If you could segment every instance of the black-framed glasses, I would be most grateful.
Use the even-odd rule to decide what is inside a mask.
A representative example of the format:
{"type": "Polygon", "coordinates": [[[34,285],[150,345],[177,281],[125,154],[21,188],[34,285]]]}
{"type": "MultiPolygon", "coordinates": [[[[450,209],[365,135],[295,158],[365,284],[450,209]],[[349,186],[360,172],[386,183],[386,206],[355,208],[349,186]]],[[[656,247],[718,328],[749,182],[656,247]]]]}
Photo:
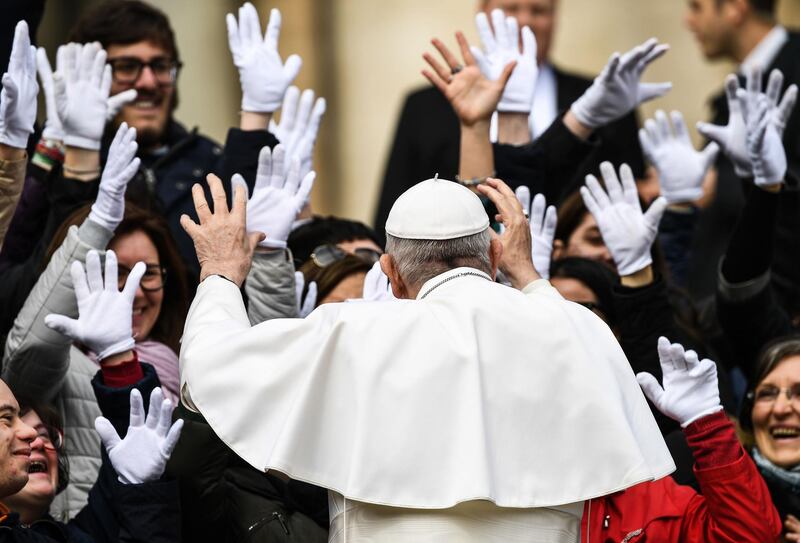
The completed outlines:
{"type": "Polygon", "coordinates": [[[42,424],[37,426],[36,430],[37,432],[37,437],[42,440],[44,448],[57,451],[61,450],[64,444],[64,435],[62,430],[52,426],[42,424]]]}
{"type": "Polygon", "coordinates": [[[175,83],[178,72],[182,66],[181,62],[168,57],[157,57],[147,62],[135,57],[117,57],[107,61],[112,68],[112,74],[115,81],[120,84],[131,85],[137,81],[141,74],[144,67],[150,68],[157,82],[163,85],[171,85],[175,83]]]}
{"type": "Polygon", "coordinates": [[[332,244],[325,244],[315,248],[310,257],[316,266],[323,268],[329,266],[351,254],[372,265],[379,260],[382,253],[373,249],[365,248],[357,248],[351,253],[345,251],[336,245],[332,244]]]}
{"type": "MultiPolygon", "coordinates": [[[[167,272],[166,268],[155,265],[147,265],[145,272],[140,282],[140,286],[144,292],[154,292],[162,289],[165,285],[167,272]]],[[[122,265],[118,265],[118,288],[122,290],[132,269],[122,265]]]]}
{"type": "Polygon", "coordinates": [[[800,402],[800,383],[787,388],[781,388],[770,385],[765,385],[747,393],[747,398],[757,404],[773,404],[783,391],[788,401],[795,402],[800,402]]]}

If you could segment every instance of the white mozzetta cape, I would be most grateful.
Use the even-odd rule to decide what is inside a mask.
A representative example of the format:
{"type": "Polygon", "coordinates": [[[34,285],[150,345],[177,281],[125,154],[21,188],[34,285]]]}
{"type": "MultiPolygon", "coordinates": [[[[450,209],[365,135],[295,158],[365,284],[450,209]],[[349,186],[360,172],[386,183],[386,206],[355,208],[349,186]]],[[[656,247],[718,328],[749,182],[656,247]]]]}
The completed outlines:
{"type": "Polygon", "coordinates": [[[181,353],[182,388],[222,440],[247,462],[259,470],[272,469],[337,492],[352,500],[408,508],[447,508],[464,501],[483,499],[504,507],[530,508],[567,504],[605,495],[670,473],[675,467],[623,352],[608,327],[588,309],[564,300],[544,279],[531,284],[524,293],[492,282],[478,271],[462,267],[429,280],[420,295],[437,285],[424,299],[322,305],[305,319],[276,319],[251,327],[238,288],[224,278],[210,277],[201,283],[187,318],[181,353]],[[473,275],[452,277],[467,271],[473,275]]]}

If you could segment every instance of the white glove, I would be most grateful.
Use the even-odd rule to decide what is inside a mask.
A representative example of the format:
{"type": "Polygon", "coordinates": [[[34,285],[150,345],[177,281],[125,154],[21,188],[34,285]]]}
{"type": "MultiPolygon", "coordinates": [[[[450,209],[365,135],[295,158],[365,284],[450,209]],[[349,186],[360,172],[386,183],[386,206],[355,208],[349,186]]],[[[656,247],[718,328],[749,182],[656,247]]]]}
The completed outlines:
{"type": "Polygon", "coordinates": [[[775,123],[771,120],[769,100],[763,95],[750,96],[740,88],[737,94],[747,130],[746,144],[755,184],[760,187],[768,187],[781,184],[785,177],[787,169],[787,162],[786,153],[775,123]]]}
{"type": "Polygon", "coordinates": [[[532,30],[527,26],[522,29],[522,51],[519,50],[519,31],[517,19],[512,16],[506,17],[501,9],[495,9],[491,13],[494,32],[485,13],[480,11],[476,16],[476,25],[485,52],[474,46],[470,48],[484,76],[491,80],[498,80],[508,62],[516,61],[516,66],[505,87],[497,108],[498,112],[520,112],[529,113],[532,108],[536,81],[538,73],[537,58],[537,45],[532,30]]]}
{"type": "Polygon", "coordinates": [[[151,392],[149,409],[145,420],[142,396],[138,389],[132,389],[130,396],[130,414],[129,425],[125,438],[121,439],[109,420],[102,416],[95,419],[95,428],[101,439],[121,483],[126,484],[140,484],[155,481],[161,477],[168,461],[179,439],[184,420],[180,419],[171,424],[173,407],[170,399],[164,399],[161,388],[157,387],[151,392]]]}
{"type": "Polygon", "coordinates": [[[108,102],[112,78],[110,65],[106,64],[106,53],[96,42],[83,45],[71,43],[65,46],[64,59],[65,66],[62,73],[60,65],[53,75],[55,102],[64,132],[64,143],[69,146],[99,151],[108,113],[108,102]]]}
{"type": "Polygon", "coordinates": [[[645,127],[639,130],[639,139],[645,155],[658,172],[661,194],[671,204],[696,201],[703,196],[702,184],[708,170],[714,162],[719,151],[719,146],[715,143],[710,143],[701,151],[695,151],[681,112],[671,111],[672,128],[665,112],[659,109],[655,115],[655,120],[649,119],[645,122],[645,127]]]}
{"type": "Polygon", "coordinates": [[[531,205],[530,191],[527,186],[521,185],[515,191],[516,196],[528,216],[532,240],[531,254],[534,267],[542,278],[549,279],[549,271],[553,247],[553,243],[557,221],[557,214],[555,206],[546,206],[546,200],[543,194],[537,194],[531,205]]]}
{"type": "MultiPolygon", "coordinates": [[[[285,148],[280,143],[272,151],[267,147],[262,148],[259,157],[259,162],[253,194],[248,200],[246,214],[248,232],[264,232],[268,237],[258,244],[263,247],[276,248],[286,248],[286,243],[294,221],[302,209],[311,191],[316,174],[312,170],[301,179],[299,159],[292,160],[288,172],[284,173],[284,161],[287,160],[285,148]]],[[[234,188],[238,185],[247,190],[246,182],[240,175],[234,174],[232,181],[234,188]]]]}
{"type": "Polygon", "coordinates": [[[229,45],[235,65],[239,71],[242,94],[242,111],[268,113],[276,111],[280,106],[287,88],[296,77],[302,64],[301,58],[297,55],[289,56],[284,65],[278,52],[278,43],[281,25],[281,15],[277,9],[272,9],[267,27],[266,34],[262,37],[259,18],[256,8],[249,1],[239,8],[239,21],[232,13],[226,16],[229,45]]]}
{"type": "Polygon", "coordinates": [[[592,175],[586,175],[586,186],[580,188],[580,193],[587,208],[596,220],[603,239],[613,258],[620,276],[630,275],[643,269],[652,263],[651,248],[657,234],[659,223],[667,204],[665,198],[659,197],[653,202],[644,214],[641,209],[636,186],[631,169],[627,164],[623,164],[620,169],[621,184],[611,163],[605,161],[599,166],[607,191],[604,191],[597,179],[592,175]]]}
{"type": "MultiPolygon", "coordinates": [[[[63,141],[64,133],[56,104],[53,76],[53,72],[44,48],[40,47],[37,51],[37,69],[45,99],[47,117],[42,135],[47,140],[63,141]]],[[[138,92],[134,89],[129,89],[108,98],[107,103],[106,122],[112,120],[123,106],[136,98],[138,92]]],[[[56,60],[56,70],[61,72],[65,70],[66,63],[65,58],[68,50],[66,45],[62,45],[57,49],[56,60]]]]}
{"type": "Polygon", "coordinates": [[[280,123],[276,125],[272,120],[269,127],[280,143],[284,145],[288,159],[284,163],[284,167],[288,169],[292,159],[298,159],[300,163],[300,174],[302,178],[312,170],[313,151],[322,118],[326,109],[326,100],[321,97],[316,99],[313,90],[307,89],[301,95],[296,87],[292,86],[286,92],[280,117],[280,123]]]}
{"type": "Polygon", "coordinates": [[[131,271],[122,292],[118,291],[118,271],[116,254],[110,250],[106,252],[105,269],[105,283],[101,271],[100,257],[97,251],[92,250],[87,253],[85,274],[82,264],[78,261],[73,262],[70,270],[78,306],[79,318],[73,319],[62,315],[50,314],[45,317],[45,325],[74,340],[81,343],[96,353],[98,360],[133,349],[135,343],[132,334],[132,308],[135,294],[146,268],[144,262],[138,262],[131,271]]]}
{"type": "Polygon", "coordinates": [[[140,159],[135,157],[138,147],[136,140],[136,129],[123,122],[118,129],[110,146],[108,156],[102,174],[96,199],[91,208],[89,219],[110,231],[114,232],[123,218],[125,207],[125,193],[128,182],[132,179],[138,170],[140,163],[140,159]]]}
{"type": "Polygon", "coordinates": [[[708,359],[699,360],[695,351],[684,351],[683,346],[677,343],[672,344],[663,336],[658,339],[658,351],[663,377],[663,389],[652,374],[645,372],[637,373],[636,378],[645,394],[660,412],[678,422],[684,428],[698,419],[722,410],[719,395],[716,363],[708,359]]]}
{"type": "MultiPolygon", "coordinates": [[[[725,83],[725,89],[729,112],[728,125],[722,126],[701,122],[697,123],[697,129],[705,137],[718,143],[725,155],[732,161],[737,177],[748,178],[754,175],[747,146],[747,130],[741,108],[741,102],[737,95],[740,88],[736,74],[728,74],[725,83]]],[[[770,107],[770,116],[781,139],[787,122],[796,102],[798,90],[797,85],[791,85],[778,103],[780,92],[784,78],[780,70],[773,70],[769,78],[766,94],[770,107]]],[[[747,90],[749,95],[754,96],[761,94],[762,72],[756,68],[747,75],[747,90]]]]}
{"type": "Polygon", "coordinates": [[[36,119],[38,86],[36,80],[36,69],[35,48],[31,46],[26,21],[20,21],[16,25],[11,54],[9,60],[7,72],[2,76],[2,90],[0,94],[0,143],[19,149],[25,149],[36,119]]]}
{"type": "Polygon", "coordinates": [[[311,281],[308,286],[308,290],[304,300],[302,296],[305,284],[303,272],[295,271],[297,311],[300,318],[304,318],[310,314],[315,308],[317,299],[317,284],[315,281],[311,281]]]}
{"type": "Polygon", "coordinates": [[[380,262],[378,260],[366,275],[363,290],[363,300],[368,301],[391,301],[396,300],[390,285],[388,277],[384,274],[380,266],[380,262]]]}
{"type": "Polygon", "coordinates": [[[590,128],[598,128],[622,117],[632,111],[640,104],[666,94],[672,87],[672,83],[640,83],[641,75],[650,63],[664,54],[670,46],[659,43],[654,37],[623,55],[614,53],[603,70],[581,97],[572,104],[571,110],[579,122],[590,128]]]}

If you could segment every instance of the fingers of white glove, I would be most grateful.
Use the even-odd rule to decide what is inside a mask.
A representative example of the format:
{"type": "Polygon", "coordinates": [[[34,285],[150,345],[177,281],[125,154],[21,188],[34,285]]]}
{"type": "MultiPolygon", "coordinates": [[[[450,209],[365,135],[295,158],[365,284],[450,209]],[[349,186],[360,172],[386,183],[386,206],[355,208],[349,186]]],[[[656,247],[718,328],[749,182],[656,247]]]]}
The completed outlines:
{"type": "Polygon", "coordinates": [[[9,61],[8,70],[17,69],[21,63],[25,61],[27,51],[31,44],[27,22],[24,20],[20,20],[15,26],[15,30],[12,45],[11,55],[9,61]]]}
{"type": "Polygon", "coordinates": [[[183,419],[177,419],[172,425],[167,434],[162,444],[161,451],[164,458],[168,459],[171,455],[179,440],[184,423],[183,419]]]}
{"type": "Polygon", "coordinates": [[[240,19],[240,31],[244,25],[244,31],[247,37],[248,45],[251,47],[256,46],[262,41],[261,26],[257,11],[251,2],[246,2],[243,7],[243,13],[240,19]]]}
{"type": "Polygon", "coordinates": [[[475,21],[478,33],[482,45],[486,52],[490,54],[497,48],[495,37],[489,23],[486,13],[482,11],[475,16],[475,21]]]}
{"type": "Polygon", "coordinates": [[[709,142],[706,146],[701,152],[703,159],[703,168],[706,172],[715,162],[717,157],[720,150],[719,145],[714,142],[709,142]]]}
{"type": "Polygon", "coordinates": [[[304,176],[297,191],[298,213],[306,203],[309,201],[310,196],[315,180],[316,174],[313,170],[304,176]]]}
{"type": "Polygon", "coordinates": [[[270,17],[267,26],[266,34],[263,42],[273,49],[277,51],[281,28],[282,21],[280,11],[274,8],[270,12],[270,17]]]}
{"type": "Polygon", "coordinates": [[[119,444],[121,440],[111,422],[105,417],[100,416],[95,419],[95,428],[101,439],[106,449],[109,453],[119,444]]]}
{"type": "MultiPolygon", "coordinates": [[[[245,180],[240,174],[237,173],[232,176],[231,181],[231,187],[234,192],[238,186],[243,190],[248,200],[250,198],[249,193],[249,189],[245,180]]],[[[254,192],[256,192],[257,188],[254,188],[254,192]]]]}
{"type": "Polygon", "coordinates": [[[665,111],[658,109],[655,114],[655,120],[656,128],[658,132],[660,140],[667,140],[672,139],[672,133],[668,118],[665,111]]]}
{"type": "MultiPolygon", "coordinates": [[[[120,174],[119,177],[120,184],[127,186],[127,183],[134,177],[136,173],[139,169],[141,162],[140,158],[136,157],[129,162],[120,174]]],[[[136,151],[137,144],[133,142],[133,153],[137,152],[136,151]]],[[[124,198],[124,190],[122,195],[124,198]]]]}
{"type": "Polygon", "coordinates": [[[762,85],[763,71],[759,65],[754,65],[749,71],[746,75],[746,88],[748,92],[754,95],[760,93],[762,89],[762,85]]]}
{"type": "Polygon", "coordinates": [[[311,281],[308,286],[307,292],[300,313],[301,317],[305,318],[307,316],[313,311],[316,305],[318,289],[316,281],[311,281]]]}
{"type": "Polygon", "coordinates": [[[285,144],[278,144],[272,151],[272,162],[271,173],[269,183],[271,187],[279,188],[283,186],[285,169],[288,164],[287,161],[287,150],[285,144]]]}
{"type": "Polygon", "coordinates": [[[89,296],[90,292],[84,267],[80,261],[76,260],[71,263],[70,271],[73,287],[75,291],[76,298],[79,302],[89,296]]]}
{"type": "Polygon", "coordinates": [[[120,110],[126,105],[134,101],[138,95],[136,89],[129,89],[109,97],[107,103],[107,120],[113,119],[120,110]]]}
{"type": "Polygon", "coordinates": [[[297,157],[291,157],[289,164],[289,168],[284,181],[283,189],[287,191],[288,193],[293,195],[297,194],[300,182],[300,159],[297,157]]]}
{"type": "Polygon", "coordinates": [[[52,92],[52,82],[53,72],[47,56],[46,50],[42,47],[38,47],[36,55],[37,63],[37,71],[46,94],[52,92]]]}
{"type": "Polygon", "coordinates": [[[689,350],[684,353],[684,359],[686,366],[686,368],[689,372],[699,364],[699,358],[697,354],[694,350],[689,350]]]}
{"type": "Polygon", "coordinates": [[[682,371],[686,370],[685,352],[684,348],[681,344],[677,343],[672,343],[669,348],[670,354],[674,367],[678,370],[682,371]]]}
{"type": "MultiPolygon", "coordinates": [[[[595,210],[599,211],[610,206],[611,202],[608,197],[605,191],[600,184],[596,177],[592,175],[587,175],[585,179],[585,187],[591,195],[594,205],[595,210]]],[[[589,207],[588,202],[586,207],[589,207]]]]}
{"type": "Polygon", "coordinates": [[[662,368],[662,372],[666,375],[666,373],[674,368],[671,351],[670,350],[671,343],[665,336],[659,336],[657,343],[657,350],[660,362],[662,368]]]}
{"type": "Polygon", "coordinates": [[[643,103],[660,97],[668,93],[672,88],[672,82],[663,82],[661,83],[640,83],[638,89],[638,103],[643,103]]]}
{"type": "Polygon", "coordinates": [[[109,148],[110,159],[114,160],[113,159],[117,153],[117,150],[121,144],[128,127],[127,123],[123,122],[116,131],[109,148]]]}
{"type": "MultiPolygon", "coordinates": [[[[137,289],[138,289],[142,278],[146,270],[146,266],[145,263],[140,261],[136,263],[127,278],[123,291],[125,296],[132,304],[136,294],[137,289]]],[[[114,288],[117,288],[115,284],[114,288]]]]}
{"type": "Polygon", "coordinates": [[[297,76],[302,66],[302,59],[299,55],[293,54],[286,59],[283,69],[283,74],[286,81],[289,82],[293,81],[297,76]]]}
{"type": "Polygon", "coordinates": [[[541,232],[543,224],[546,205],[546,201],[543,194],[540,193],[535,195],[531,208],[530,217],[530,222],[533,230],[534,228],[538,236],[541,232]]]}
{"type": "Polygon", "coordinates": [[[162,436],[166,436],[170,428],[173,409],[172,401],[165,397],[160,407],[158,423],[156,429],[156,433],[162,436]]]}
{"type": "Polygon", "coordinates": [[[717,380],[717,366],[711,359],[702,359],[695,367],[691,369],[690,374],[691,377],[696,378],[705,377],[709,379],[717,380]]]}
{"type": "Polygon", "coordinates": [[[624,163],[619,168],[623,200],[634,209],[641,211],[641,206],[634,176],[632,170],[628,164],[624,163]]]}
{"type": "Polygon", "coordinates": [[[142,396],[139,390],[133,387],[130,394],[130,410],[129,429],[139,427],[143,425],[145,421],[145,414],[142,396]]]}
{"type": "Polygon", "coordinates": [[[93,86],[100,86],[102,81],[105,69],[107,56],[105,50],[101,50],[95,53],[91,66],[90,79],[93,86]]]}
{"type": "Polygon", "coordinates": [[[108,111],[107,113],[108,103],[108,99],[110,95],[110,91],[112,83],[112,70],[110,65],[106,64],[103,68],[101,74],[101,81],[99,87],[100,87],[101,95],[106,98],[106,119],[108,116],[108,111]]]}
{"type": "Polygon", "coordinates": [[[78,320],[61,315],[53,314],[47,314],[44,321],[47,327],[56,331],[72,339],[77,339],[78,320]]]}
{"type": "Polygon", "coordinates": [[[652,374],[645,372],[641,372],[636,375],[636,379],[646,396],[657,408],[661,409],[661,404],[664,391],[656,378],[652,374]]]}
{"type": "Polygon", "coordinates": [[[470,46],[470,50],[474,57],[479,68],[481,72],[485,77],[489,78],[493,76],[490,62],[488,60],[481,49],[474,46],[470,46]]]}
{"type": "MultiPolygon", "coordinates": [[[[600,164],[600,171],[605,185],[608,198],[612,204],[623,201],[624,197],[620,183],[616,172],[612,164],[607,161],[605,161],[600,164]]],[[[593,194],[600,203],[600,199],[593,189],[593,194]]]]}
{"type": "Polygon", "coordinates": [[[299,309],[302,298],[302,293],[305,285],[305,281],[304,276],[302,272],[296,271],[294,275],[295,275],[295,286],[297,305],[299,309]]]}
{"type": "Polygon", "coordinates": [[[241,42],[239,36],[239,30],[236,18],[233,14],[229,13],[226,16],[226,22],[228,37],[229,48],[234,58],[234,63],[237,63],[237,57],[240,53],[241,49],[241,42]]]}
{"type": "Polygon", "coordinates": [[[743,89],[738,89],[736,92],[736,96],[739,103],[740,110],[741,110],[742,117],[746,123],[750,116],[754,114],[753,108],[750,107],[756,102],[755,100],[755,96],[750,94],[743,89]]]}
{"type": "Polygon", "coordinates": [[[4,110],[7,115],[13,113],[17,106],[17,102],[19,94],[18,88],[11,73],[5,73],[2,77],[2,84],[8,104],[4,106],[4,110]]]}
{"type": "Polygon", "coordinates": [[[647,52],[639,62],[638,68],[640,72],[644,71],[648,65],[665,54],[670,48],[668,44],[657,44],[648,52],[647,52]]]}
{"type": "Polygon", "coordinates": [[[505,49],[509,47],[509,39],[506,33],[505,16],[504,12],[499,9],[494,9],[491,13],[492,25],[494,30],[497,47],[501,49],[505,49]]]}
{"type": "Polygon", "coordinates": [[[542,237],[548,240],[552,244],[557,224],[557,210],[555,206],[551,205],[552,206],[548,206],[545,216],[544,223],[542,231],[542,237]]]}
{"type": "Polygon", "coordinates": [[[305,89],[302,93],[299,102],[298,111],[297,109],[295,132],[299,134],[303,132],[308,125],[311,111],[314,102],[315,94],[313,89],[305,89]]]}
{"type": "Polygon", "coordinates": [[[636,46],[622,55],[619,67],[620,71],[628,71],[637,67],[641,59],[644,58],[644,55],[652,50],[655,45],[655,40],[651,38],[642,44],[636,46]]]}
{"type": "Polygon", "coordinates": [[[658,127],[657,123],[655,119],[647,119],[644,124],[644,128],[650,141],[652,142],[655,147],[663,143],[661,133],[658,127]]]}
{"type": "Polygon", "coordinates": [[[778,107],[778,119],[784,127],[791,114],[797,100],[798,92],[798,85],[792,84],[786,91],[778,107]]]}
{"type": "Polygon", "coordinates": [[[103,281],[101,269],[101,265],[99,253],[95,250],[92,250],[87,253],[86,260],[86,275],[90,292],[98,292],[103,290],[103,281]]]}
{"type": "Polygon", "coordinates": [[[686,144],[691,146],[691,138],[688,129],[681,112],[676,110],[670,111],[670,118],[675,136],[678,140],[682,141],[686,144]]]}
{"type": "Polygon", "coordinates": [[[519,27],[516,17],[512,16],[506,16],[505,22],[506,38],[508,42],[508,48],[516,52],[518,49],[517,45],[520,40],[519,27]]]}
{"type": "Polygon", "coordinates": [[[63,76],[57,72],[53,74],[53,84],[54,98],[59,117],[63,117],[68,110],[68,98],[66,88],[66,83],[63,76]]]}
{"type": "Polygon", "coordinates": [[[321,122],[321,120],[326,110],[326,102],[325,98],[321,97],[315,101],[308,125],[307,134],[312,136],[314,142],[316,139],[316,135],[319,129],[321,122]]]}
{"type": "Polygon", "coordinates": [[[535,36],[532,30],[528,25],[522,28],[522,43],[523,47],[522,52],[523,56],[535,59],[537,58],[538,51],[535,36]]]}
{"type": "Polygon", "coordinates": [[[526,185],[521,185],[515,189],[515,195],[517,199],[520,203],[524,211],[527,212],[530,208],[530,190],[526,185]]]}
{"type": "Polygon", "coordinates": [[[298,104],[300,97],[300,89],[293,85],[288,87],[284,97],[280,119],[280,126],[281,130],[287,133],[292,130],[296,119],[296,115],[298,104]]]}
{"type": "Polygon", "coordinates": [[[238,14],[238,27],[239,43],[243,54],[250,48],[252,41],[248,31],[247,14],[248,13],[246,8],[247,2],[243,5],[239,7],[238,14]]]}
{"type": "Polygon", "coordinates": [[[777,69],[773,69],[770,74],[766,89],[766,96],[769,101],[770,106],[774,107],[777,106],[781,89],[783,85],[784,77],[781,71],[777,69]]]}
{"type": "Polygon", "coordinates": [[[621,62],[621,57],[619,53],[615,51],[610,57],[608,62],[598,77],[600,82],[606,82],[611,80],[615,78],[621,62]]]}
{"type": "MultiPolygon", "coordinates": [[[[271,182],[271,176],[273,172],[273,151],[267,146],[263,146],[260,151],[258,158],[258,165],[256,174],[256,178],[254,186],[254,192],[262,190],[269,186],[271,182]]],[[[281,143],[276,148],[276,152],[279,147],[282,149],[281,143]]]]}
{"type": "Polygon", "coordinates": [[[729,111],[731,114],[740,111],[737,95],[737,91],[739,90],[739,82],[737,76],[734,74],[729,74],[725,80],[725,90],[729,111]]]}
{"type": "Polygon", "coordinates": [[[118,266],[116,254],[113,250],[107,250],[105,257],[104,290],[111,292],[118,292],[118,266]]]}
{"type": "MultiPolygon", "coordinates": [[[[591,191],[585,186],[581,186],[579,190],[583,201],[585,205],[596,220],[601,212],[601,208],[600,207],[592,195],[591,191]]],[[[588,182],[588,176],[587,177],[587,184],[588,182]]]]}
{"type": "Polygon", "coordinates": [[[667,206],[668,202],[663,196],[659,196],[656,200],[652,202],[644,214],[644,219],[647,224],[649,224],[653,231],[657,231],[660,221],[667,206]]]}
{"type": "Polygon", "coordinates": [[[164,400],[162,391],[160,387],[155,387],[151,393],[150,398],[149,407],[146,418],[145,424],[147,428],[154,429],[157,427],[160,417],[162,404],[164,400]]]}
{"type": "MultiPolygon", "coordinates": [[[[648,130],[644,127],[639,129],[638,133],[640,144],[644,153],[646,157],[651,163],[655,163],[654,150],[654,144],[652,139],[649,134],[648,130]]],[[[645,124],[645,127],[650,120],[648,119],[645,124]]]]}
{"type": "Polygon", "coordinates": [[[727,139],[727,127],[703,122],[698,122],[696,125],[698,132],[706,138],[715,142],[724,147],[727,139]]]}

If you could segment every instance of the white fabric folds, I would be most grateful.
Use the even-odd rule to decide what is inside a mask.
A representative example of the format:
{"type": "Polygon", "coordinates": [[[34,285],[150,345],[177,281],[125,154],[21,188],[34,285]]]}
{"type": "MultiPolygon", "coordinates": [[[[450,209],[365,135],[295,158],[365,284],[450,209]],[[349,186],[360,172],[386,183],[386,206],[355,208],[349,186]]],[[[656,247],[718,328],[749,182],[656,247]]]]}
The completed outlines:
{"type": "Polygon", "coordinates": [[[273,469],[363,502],[409,508],[447,508],[466,501],[484,499],[503,507],[545,507],[567,504],[605,495],[670,473],[675,467],[624,354],[607,326],[587,308],[563,300],[546,280],[537,281],[523,293],[495,283],[476,270],[461,267],[430,280],[420,292],[430,291],[425,299],[386,303],[326,304],[304,319],[277,319],[251,327],[237,286],[219,277],[209,277],[199,287],[187,319],[181,354],[182,388],[222,440],[251,465],[260,470],[273,469]]]}

